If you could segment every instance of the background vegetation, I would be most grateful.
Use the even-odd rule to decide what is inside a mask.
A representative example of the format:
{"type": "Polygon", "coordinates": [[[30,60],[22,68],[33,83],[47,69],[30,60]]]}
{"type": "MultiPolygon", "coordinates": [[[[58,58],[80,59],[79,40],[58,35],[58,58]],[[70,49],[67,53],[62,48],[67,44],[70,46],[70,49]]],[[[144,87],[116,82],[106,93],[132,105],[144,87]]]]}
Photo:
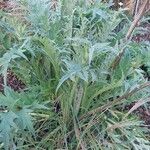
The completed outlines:
{"type": "MultiPolygon", "coordinates": [[[[150,138],[148,133],[148,129],[138,117],[131,112],[142,105],[147,108],[150,100],[150,82],[148,81],[150,62],[150,43],[145,41],[138,43],[132,41],[132,37],[126,41],[125,37],[131,23],[130,17],[126,15],[125,10],[121,9],[116,11],[111,9],[112,2],[104,3],[99,1],[92,3],[83,1],[71,0],[54,1],[46,0],[22,0],[16,2],[15,8],[10,11],[1,11],[0,16],[1,20],[0,25],[1,32],[0,37],[0,71],[4,78],[4,92],[0,94],[0,103],[1,107],[0,114],[0,135],[1,149],[27,150],[32,149],[43,150],[64,149],[72,150],[77,149],[90,150],[108,150],[112,149],[117,150],[129,150],[133,149],[138,150],[146,150],[150,149],[150,138]],[[16,91],[7,86],[7,70],[14,72],[17,76],[25,85],[24,90],[16,91]],[[130,111],[124,107],[133,102],[136,104],[130,111]],[[142,65],[146,68],[144,71],[142,65]]],[[[140,27],[134,30],[133,36],[141,31],[140,27]]],[[[148,18],[143,18],[141,22],[147,22],[148,18]]]]}

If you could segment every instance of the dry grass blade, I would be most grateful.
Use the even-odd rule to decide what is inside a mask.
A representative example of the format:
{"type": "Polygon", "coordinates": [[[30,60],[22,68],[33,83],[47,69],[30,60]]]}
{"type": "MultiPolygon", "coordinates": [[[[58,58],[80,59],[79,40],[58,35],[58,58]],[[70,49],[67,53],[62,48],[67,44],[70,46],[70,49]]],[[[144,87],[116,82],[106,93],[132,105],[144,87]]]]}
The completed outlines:
{"type": "Polygon", "coordinates": [[[130,91],[125,92],[123,95],[116,99],[111,102],[109,102],[105,105],[102,106],[90,111],[82,116],[81,117],[80,119],[82,119],[89,116],[93,115],[97,113],[103,112],[104,110],[109,109],[109,108],[114,106],[115,105],[116,105],[121,102],[125,99],[127,99],[129,97],[133,95],[137,92],[145,88],[150,86],[150,82],[147,82],[143,84],[138,87],[137,87],[130,91]]]}
{"type": "MultiPolygon", "coordinates": [[[[145,13],[148,11],[149,11],[150,8],[149,8],[146,10],[145,10],[147,6],[147,3],[149,6],[149,0],[146,0],[144,4],[143,2],[143,5],[139,11],[139,13],[135,15],[134,20],[131,25],[126,35],[126,40],[130,39],[132,33],[134,29],[140,20],[141,18],[144,14],[145,13]]],[[[124,47],[121,51],[116,57],[114,61],[110,67],[111,70],[111,67],[114,71],[115,69],[118,65],[125,51],[125,49],[124,47]]]]}
{"type": "Polygon", "coordinates": [[[139,101],[134,104],[134,105],[128,112],[125,116],[124,118],[125,118],[130,114],[141,106],[148,102],[150,102],[150,98],[148,98],[144,100],[142,99],[139,100],[139,101]]]}
{"type": "Polygon", "coordinates": [[[131,25],[127,33],[126,38],[127,39],[129,39],[130,38],[133,31],[137,24],[140,20],[144,14],[145,12],[146,7],[149,1],[150,0],[145,0],[145,2],[141,8],[139,12],[135,17],[134,20],[131,25]]]}
{"type": "Polygon", "coordinates": [[[114,130],[119,128],[120,129],[124,129],[122,128],[135,125],[137,124],[133,121],[134,122],[130,121],[131,122],[127,121],[129,122],[126,121],[122,121],[124,122],[116,123],[113,125],[112,125],[105,130],[111,131],[115,131],[114,130]]]}

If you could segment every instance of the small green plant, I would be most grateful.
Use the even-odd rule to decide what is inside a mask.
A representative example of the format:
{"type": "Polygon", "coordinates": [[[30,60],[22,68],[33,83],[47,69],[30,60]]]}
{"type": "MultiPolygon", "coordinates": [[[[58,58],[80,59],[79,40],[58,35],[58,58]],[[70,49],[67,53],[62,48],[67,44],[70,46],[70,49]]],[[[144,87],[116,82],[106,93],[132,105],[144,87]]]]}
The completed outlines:
{"type": "Polygon", "coordinates": [[[142,65],[149,67],[149,53],[150,47],[149,43],[144,42],[139,44],[130,40],[126,41],[124,38],[130,24],[129,20],[122,10],[117,11],[110,9],[111,3],[96,2],[91,4],[84,1],[72,0],[74,1],[66,0],[59,1],[51,0],[25,0],[17,2],[24,8],[21,20],[15,16],[11,17],[8,12],[2,12],[0,26],[2,33],[0,39],[2,51],[0,53],[1,74],[4,76],[4,94],[0,94],[0,103],[2,110],[0,113],[0,140],[2,148],[9,149],[70,149],[96,149],[106,150],[112,149],[116,150],[125,149],[150,149],[150,143],[146,133],[148,129],[141,127],[143,123],[139,118],[131,114],[130,115],[123,109],[126,104],[144,99],[149,99],[150,95],[149,90],[150,83],[145,77],[144,72],[141,68],[142,65]],[[7,87],[7,70],[10,69],[17,74],[26,85],[26,89],[18,93],[7,87]],[[116,61],[121,51],[125,51],[117,64],[116,61]],[[121,29],[117,29],[122,21],[125,23],[121,29]]]}

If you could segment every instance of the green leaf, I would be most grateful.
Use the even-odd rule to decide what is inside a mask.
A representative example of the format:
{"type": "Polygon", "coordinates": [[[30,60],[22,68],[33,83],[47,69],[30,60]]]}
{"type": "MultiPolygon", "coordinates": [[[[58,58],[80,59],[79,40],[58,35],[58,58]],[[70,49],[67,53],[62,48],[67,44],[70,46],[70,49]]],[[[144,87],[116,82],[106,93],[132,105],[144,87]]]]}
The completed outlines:
{"type": "Polygon", "coordinates": [[[2,138],[1,137],[2,141],[0,142],[3,142],[6,150],[8,150],[12,140],[13,140],[12,137],[13,139],[12,134],[13,130],[14,130],[18,129],[15,123],[15,119],[17,119],[17,115],[14,113],[10,111],[10,112],[1,113],[0,116],[0,134],[2,138]]]}
{"type": "Polygon", "coordinates": [[[23,109],[16,113],[18,117],[17,120],[18,125],[22,130],[27,129],[35,136],[35,131],[33,127],[33,123],[32,118],[30,114],[32,111],[32,110],[24,108],[23,109]]]}

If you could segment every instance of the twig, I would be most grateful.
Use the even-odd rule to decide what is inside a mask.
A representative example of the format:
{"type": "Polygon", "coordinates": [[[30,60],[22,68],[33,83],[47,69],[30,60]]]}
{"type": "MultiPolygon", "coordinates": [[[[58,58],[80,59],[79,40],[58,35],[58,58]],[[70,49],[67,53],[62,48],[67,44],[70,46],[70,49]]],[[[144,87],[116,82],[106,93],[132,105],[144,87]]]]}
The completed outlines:
{"type": "Polygon", "coordinates": [[[139,14],[136,15],[133,22],[132,23],[127,33],[126,38],[128,40],[130,38],[133,31],[137,24],[144,14],[146,12],[144,12],[146,8],[147,3],[148,5],[149,0],[145,0],[145,2],[141,8],[139,14]]]}
{"type": "Polygon", "coordinates": [[[104,110],[108,109],[113,106],[118,104],[118,103],[123,101],[123,100],[128,98],[129,97],[133,95],[137,92],[145,88],[150,86],[150,82],[147,82],[143,84],[138,87],[137,87],[130,91],[125,92],[124,95],[123,95],[116,99],[111,102],[109,102],[105,105],[97,108],[93,110],[92,110],[85,114],[80,117],[81,120],[86,117],[93,115],[97,113],[103,112],[104,110]]]}
{"type": "MultiPolygon", "coordinates": [[[[133,22],[132,23],[126,35],[126,40],[127,42],[129,38],[130,39],[132,33],[137,24],[141,18],[144,14],[145,13],[147,12],[145,12],[146,6],[149,0],[146,0],[142,7],[141,8],[139,14],[136,15],[133,22]]],[[[110,69],[116,70],[115,69],[118,65],[125,51],[125,48],[123,48],[119,54],[118,54],[110,67],[110,69]]]]}

